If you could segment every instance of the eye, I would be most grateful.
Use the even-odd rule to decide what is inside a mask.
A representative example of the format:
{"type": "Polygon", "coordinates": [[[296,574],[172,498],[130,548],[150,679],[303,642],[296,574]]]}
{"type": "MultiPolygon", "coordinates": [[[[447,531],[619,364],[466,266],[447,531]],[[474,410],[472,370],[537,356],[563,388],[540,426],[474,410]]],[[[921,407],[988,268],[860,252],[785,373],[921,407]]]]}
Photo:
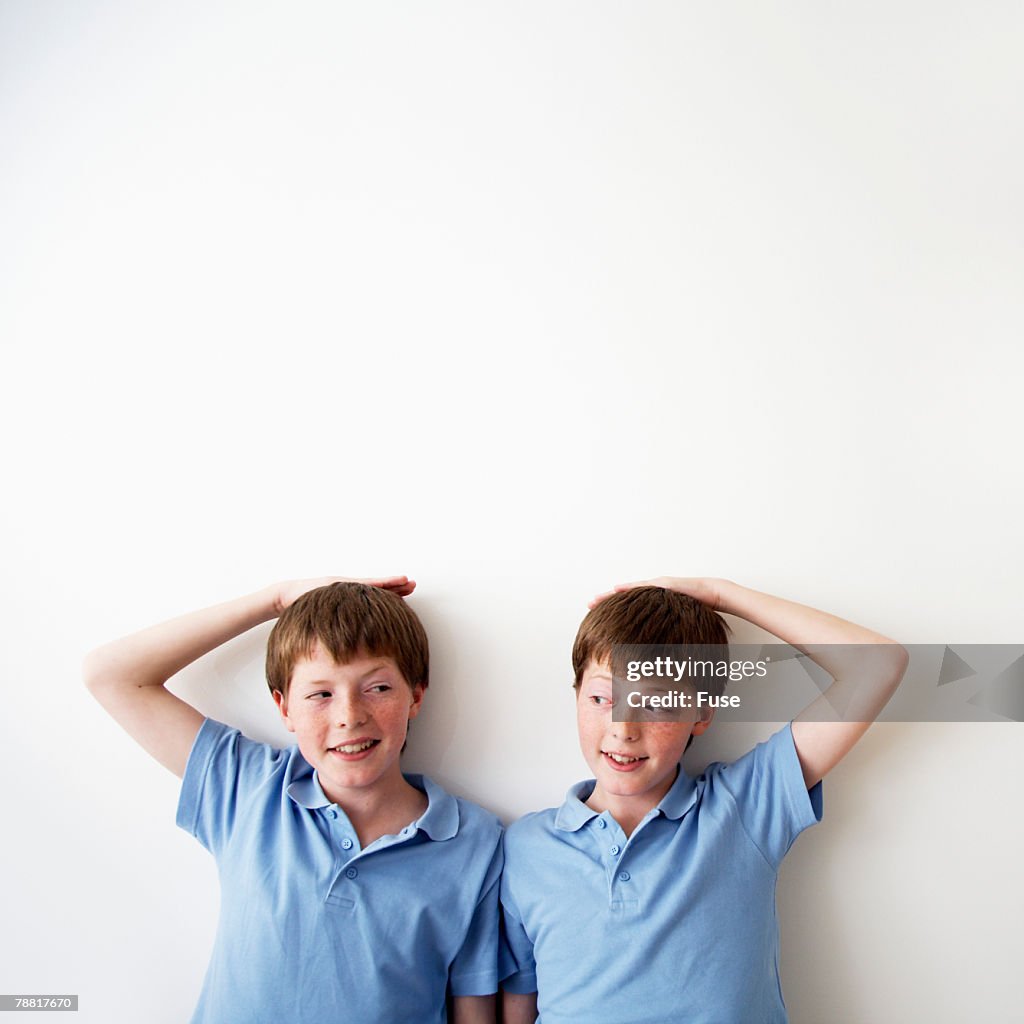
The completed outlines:
{"type": "Polygon", "coordinates": [[[389,692],[392,688],[391,684],[384,682],[373,683],[368,689],[372,693],[384,693],[389,692]]]}
{"type": "Polygon", "coordinates": [[[306,695],[305,700],[318,700],[322,698],[330,698],[332,694],[328,691],[319,691],[306,695]]]}
{"type": "Polygon", "coordinates": [[[594,694],[589,697],[592,704],[596,706],[610,706],[612,702],[609,697],[602,695],[594,694]]]}

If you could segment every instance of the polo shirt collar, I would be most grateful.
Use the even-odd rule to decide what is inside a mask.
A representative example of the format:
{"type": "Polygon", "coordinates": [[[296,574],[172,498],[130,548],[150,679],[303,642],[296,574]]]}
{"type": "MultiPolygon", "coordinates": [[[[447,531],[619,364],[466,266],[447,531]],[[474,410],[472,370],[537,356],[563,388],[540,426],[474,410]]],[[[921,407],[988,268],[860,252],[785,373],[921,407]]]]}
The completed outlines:
{"type": "Polygon", "coordinates": [[[446,841],[456,836],[459,824],[459,810],[456,798],[425,776],[418,774],[403,774],[406,780],[412,785],[425,792],[428,798],[428,809],[412,825],[423,831],[434,841],[446,841]]]}
{"type": "Polygon", "coordinates": [[[324,793],[319,783],[315,770],[304,764],[305,770],[293,781],[287,787],[286,792],[291,799],[298,804],[309,809],[316,809],[330,806],[332,802],[324,793]]]}
{"type": "MultiPolygon", "coordinates": [[[[596,780],[590,779],[572,786],[567,793],[566,798],[556,814],[555,827],[560,830],[573,832],[577,831],[593,818],[598,817],[598,812],[587,806],[585,802],[593,791],[596,780]]],[[[697,798],[697,788],[695,780],[689,777],[679,764],[677,777],[672,786],[655,808],[655,813],[659,812],[669,819],[680,819],[692,808],[697,798]]]]}
{"type": "MultiPolygon", "coordinates": [[[[459,813],[457,799],[424,775],[417,774],[403,774],[403,778],[412,785],[425,793],[428,799],[428,808],[412,825],[425,833],[433,841],[444,841],[452,838],[458,833],[459,813]]],[[[307,770],[287,786],[287,794],[296,803],[308,809],[317,809],[331,806],[332,802],[322,790],[315,771],[306,766],[307,770]]]]}
{"type": "Polygon", "coordinates": [[[675,819],[680,819],[693,807],[697,799],[697,788],[696,781],[687,775],[680,763],[677,777],[672,786],[659,803],[657,809],[668,818],[675,819]]]}
{"type": "Polygon", "coordinates": [[[590,820],[597,816],[597,812],[587,806],[585,802],[589,797],[596,783],[595,779],[589,779],[575,785],[570,788],[566,795],[566,799],[557,812],[555,820],[555,827],[563,831],[577,831],[590,820]]]}

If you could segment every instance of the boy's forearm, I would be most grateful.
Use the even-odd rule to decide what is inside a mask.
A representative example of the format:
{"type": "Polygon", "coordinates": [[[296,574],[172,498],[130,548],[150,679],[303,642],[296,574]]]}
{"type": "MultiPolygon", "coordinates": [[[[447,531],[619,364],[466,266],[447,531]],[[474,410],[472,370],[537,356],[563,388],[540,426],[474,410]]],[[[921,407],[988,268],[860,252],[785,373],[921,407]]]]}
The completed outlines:
{"type": "Polygon", "coordinates": [[[823,611],[775,596],[753,590],[727,580],[717,581],[718,611],[737,616],[758,625],[782,640],[801,650],[807,645],[883,644],[895,642],[887,637],[823,611]]]}
{"type": "Polygon", "coordinates": [[[279,615],[275,588],[267,588],[242,597],[178,617],[121,638],[94,650],[86,657],[83,669],[87,685],[94,691],[105,688],[162,686],[166,681],[189,664],[229,640],[279,615]]]}
{"type": "Polygon", "coordinates": [[[845,721],[874,721],[902,679],[907,659],[906,651],[893,640],[869,629],[820,610],[743,587],[730,581],[719,581],[719,611],[740,617],[757,625],[804,653],[836,680],[822,698],[826,703],[815,701],[800,717],[806,720],[828,719],[841,707],[845,721]]]}
{"type": "Polygon", "coordinates": [[[534,1024],[537,1018],[537,993],[521,994],[502,992],[502,1019],[505,1024],[534,1024]]]}
{"type": "Polygon", "coordinates": [[[488,996],[456,996],[453,1000],[453,1024],[495,1024],[497,1010],[496,995],[488,996]]]}

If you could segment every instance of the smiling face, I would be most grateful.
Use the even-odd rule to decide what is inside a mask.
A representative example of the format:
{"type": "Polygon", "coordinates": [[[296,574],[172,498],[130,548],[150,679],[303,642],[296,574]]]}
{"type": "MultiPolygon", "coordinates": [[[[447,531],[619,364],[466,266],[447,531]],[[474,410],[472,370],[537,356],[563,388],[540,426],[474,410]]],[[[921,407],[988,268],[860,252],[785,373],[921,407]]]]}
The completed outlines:
{"type": "Polygon", "coordinates": [[[671,787],[676,777],[676,768],[691,734],[698,735],[707,729],[711,719],[696,721],[669,721],[617,722],[612,719],[613,697],[611,668],[607,662],[591,661],[582,674],[577,697],[577,723],[582,752],[596,780],[595,788],[587,803],[594,809],[610,811],[617,819],[621,814],[633,818],[640,818],[658,803],[671,787]]]}
{"type": "Polygon", "coordinates": [[[423,686],[410,687],[391,657],[359,657],[340,665],[316,643],[309,657],[296,661],[286,697],[276,690],[274,696],[286,727],[295,734],[302,757],[315,768],[322,790],[331,800],[344,806],[347,798],[365,797],[372,790],[384,791],[404,784],[398,759],[406,737],[408,722],[419,713],[423,696],[423,686]]]}

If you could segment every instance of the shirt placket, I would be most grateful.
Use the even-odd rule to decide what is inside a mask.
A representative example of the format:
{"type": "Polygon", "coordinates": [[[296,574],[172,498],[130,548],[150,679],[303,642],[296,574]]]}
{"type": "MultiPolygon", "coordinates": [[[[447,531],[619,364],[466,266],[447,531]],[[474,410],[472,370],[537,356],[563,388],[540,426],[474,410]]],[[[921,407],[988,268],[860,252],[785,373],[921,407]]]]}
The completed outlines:
{"type": "Polygon", "coordinates": [[[614,818],[603,814],[596,818],[594,832],[605,868],[608,885],[610,911],[619,914],[630,914],[639,912],[639,898],[630,866],[635,862],[634,848],[642,828],[658,813],[652,810],[640,823],[628,839],[614,818]]]}
{"type": "Polygon", "coordinates": [[[356,833],[345,813],[333,804],[324,811],[328,822],[332,845],[335,852],[335,871],[325,901],[343,909],[354,909],[362,886],[361,876],[366,870],[366,861],[374,855],[388,848],[409,841],[418,830],[413,826],[407,826],[399,834],[380,837],[365,848],[361,847],[356,833]]]}

